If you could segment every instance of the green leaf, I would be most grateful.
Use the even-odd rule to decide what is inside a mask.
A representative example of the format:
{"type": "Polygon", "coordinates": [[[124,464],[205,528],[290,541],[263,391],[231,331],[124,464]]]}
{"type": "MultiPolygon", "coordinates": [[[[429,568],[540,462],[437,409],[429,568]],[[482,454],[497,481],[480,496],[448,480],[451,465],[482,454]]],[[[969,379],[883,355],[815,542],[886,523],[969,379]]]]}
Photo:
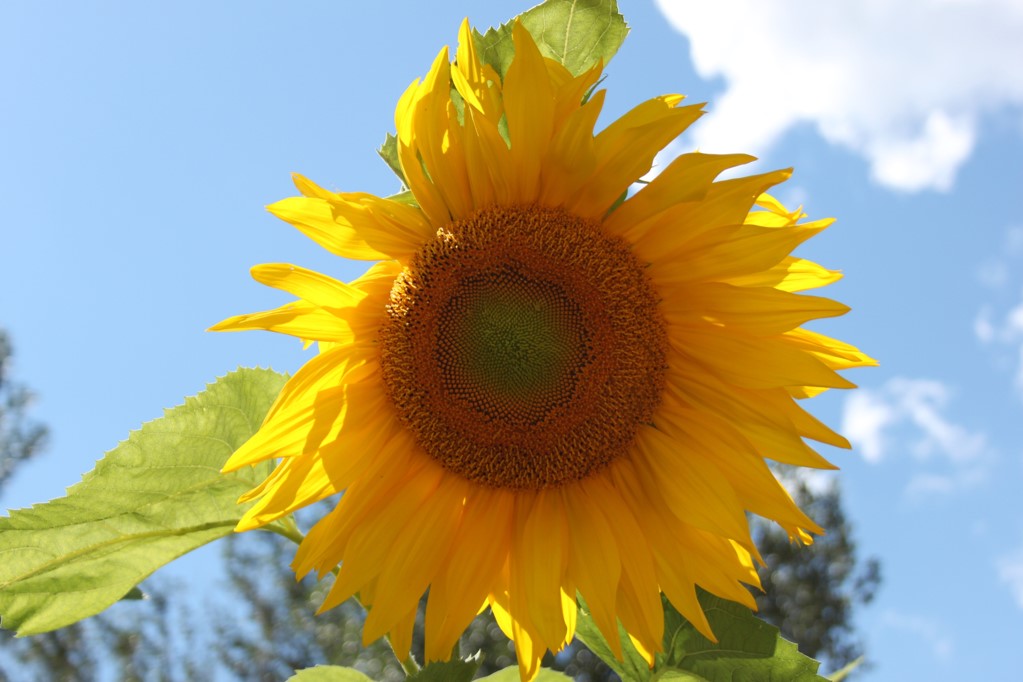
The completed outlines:
{"type": "Polygon", "coordinates": [[[160,566],[202,545],[231,533],[248,505],[236,505],[237,498],[267,476],[272,466],[269,462],[226,475],[219,471],[231,453],[256,431],[286,378],[270,370],[240,369],[209,385],[206,390],[131,434],[101,460],[65,497],[14,512],[0,520],[0,613],[4,627],[26,635],[54,630],[95,614],[132,592],[136,585],[160,566]]]}
{"type": "Polygon", "coordinates": [[[466,660],[457,660],[432,662],[422,667],[419,672],[407,678],[408,681],[423,682],[470,682],[478,670],[480,663],[479,657],[473,657],[466,660]]]}
{"type": "Polygon", "coordinates": [[[619,636],[623,653],[623,660],[618,660],[615,656],[603,635],[592,619],[582,597],[578,595],[579,607],[576,631],[576,637],[624,680],[639,682],[650,680],[653,674],[646,661],[638,652],[632,644],[625,630],[619,624],[619,636]]]}
{"type": "Polygon", "coordinates": [[[377,151],[378,154],[401,181],[403,187],[407,187],[408,184],[401,166],[399,159],[397,145],[397,137],[390,133],[387,133],[384,142],[377,151]]]}
{"type": "MultiPolygon", "coordinates": [[[[825,682],[825,678],[817,676],[818,662],[800,653],[795,645],[781,637],[778,629],[758,618],[745,606],[700,591],[699,598],[712,628],[719,641],[715,643],[706,639],[665,600],[665,653],[658,657],[657,671],[677,670],[695,674],[709,682],[825,682]]],[[[654,679],[692,679],[666,677],[666,672],[654,679]]]]}
{"type": "Polygon", "coordinates": [[[412,206],[418,206],[416,199],[411,191],[405,191],[386,197],[387,199],[412,206]]]}
{"type": "Polygon", "coordinates": [[[146,594],[137,586],[129,590],[125,595],[121,597],[121,600],[144,600],[148,598],[146,594]]]}
{"type": "Polygon", "coordinates": [[[372,682],[372,678],[353,668],[347,667],[327,665],[321,665],[296,671],[294,675],[288,678],[288,682],[372,682]]]}
{"type": "Polygon", "coordinates": [[[709,682],[704,678],[691,672],[674,669],[665,669],[653,678],[656,682],[709,682]]]}
{"type": "MultiPolygon", "coordinates": [[[[534,38],[542,54],[559,62],[575,75],[583,74],[601,59],[605,65],[621,47],[629,29],[618,9],[616,0],[547,0],[517,17],[534,38]]],[[[495,28],[490,28],[484,35],[474,30],[474,40],[482,61],[493,66],[503,78],[513,57],[512,21],[495,28]]]]}
{"type": "MultiPolygon", "coordinates": [[[[518,666],[511,666],[479,679],[475,682],[519,682],[520,676],[518,666]]],[[[560,672],[545,668],[542,668],[533,682],[572,682],[572,678],[560,672]]]]}
{"type": "Polygon", "coordinates": [[[798,652],[796,645],[780,637],[778,629],[759,619],[745,606],[699,591],[699,598],[718,641],[714,643],[704,637],[662,597],[665,614],[664,653],[658,655],[652,672],[633,646],[624,629],[618,626],[624,660],[616,660],[606,641],[592,620],[581,597],[576,634],[582,642],[625,680],[657,682],[669,680],[677,682],[826,682],[825,678],[817,676],[818,662],[798,652]]]}

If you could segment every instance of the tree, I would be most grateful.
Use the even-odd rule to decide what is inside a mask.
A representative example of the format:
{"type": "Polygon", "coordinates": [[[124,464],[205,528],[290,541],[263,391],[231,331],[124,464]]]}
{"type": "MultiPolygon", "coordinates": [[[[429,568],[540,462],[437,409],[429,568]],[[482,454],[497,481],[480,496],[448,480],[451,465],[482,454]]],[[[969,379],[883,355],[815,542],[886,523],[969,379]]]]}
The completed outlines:
{"type": "Polygon", "coordinates": [[[47,436],[47,427],[27,419],[26,411],[34,397],[24,386],[11,381],[9,374],[13,351],[8,335],[4,330],[0,330],[0,493],[18,465],[29,460],[40,452],[44,446],[47,436]]]}
{"type": "Polygon", "coordinates": [[[378,641],[365,648],[359,646],[364,613],[354,599],[318,616],[316,612],[332,583],[331,579],[318,582],[309,576],[297,581],[289,566],[289,559],[296,549],[293,543],[277,535],[262,530],[226,538],[224,545],[224,556],[231,604],[222,605],[214,611],[215,652],[219,663],[238,680],[269,682],[286,679],[294,670],[320,664],[352,666],[383,682],[399,682],[406,676],[385,642],[378,641]]]}
{"type": "Polygon", "coordinates": [[[778,627],[785,637],[797,643],[802,653],[826,662],[835,670],[863,655],[863,644],[855,635],[852,618],[855,607],[871,603],[881,583],[880,561],[874,556],[861,563],[858,558],[852,530],[841,504],[840,488],[834,484],[820,492],[814,492],[803,480],[795,479],[792,484],[794,501],[812,518],[828,531],[809,547],[800,547],[791,543],[779,527],[762,523],[754,523],[754,538],[767,565],[758,572],[765,590],[756,597],[761,617],[778,627]]]}

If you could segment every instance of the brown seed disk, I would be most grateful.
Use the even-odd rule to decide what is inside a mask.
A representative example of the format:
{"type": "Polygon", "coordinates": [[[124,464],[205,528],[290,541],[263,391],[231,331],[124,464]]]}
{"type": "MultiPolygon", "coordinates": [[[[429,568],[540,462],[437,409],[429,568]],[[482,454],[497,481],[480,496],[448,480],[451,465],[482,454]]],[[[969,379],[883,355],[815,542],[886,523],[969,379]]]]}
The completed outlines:
{"type": "Polygon", "coordinates": [[[488,208],[443,228],[410,261],[391,289],[388,317],[380,331],[381,367],[391,400],[405,426],[411,430],[424,450],[444,467],[476,483],[498,488],[539,490],[584,479],[628,452],[639,424],[651,422],[664,385],[666,336],[655,292],[626,242],[601,232],[599,225],[560,210],[530,205],[488,208]]]}

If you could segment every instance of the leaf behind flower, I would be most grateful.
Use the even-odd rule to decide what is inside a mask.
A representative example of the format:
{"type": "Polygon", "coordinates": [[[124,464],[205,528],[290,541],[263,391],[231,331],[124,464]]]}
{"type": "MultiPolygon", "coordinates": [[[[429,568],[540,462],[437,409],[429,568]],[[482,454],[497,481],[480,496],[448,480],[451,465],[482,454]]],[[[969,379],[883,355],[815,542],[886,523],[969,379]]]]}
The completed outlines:
{"type": "Polygon", "coordinates": [[[186,553],[230,533],[249,505],[237,505],[236,500],[270,473],[269,461],[228,475],[219,472],[229,455],[256,431],[286,378],[268,369],[238,369],[207,386],[206,390],[143,426],[107,454],[64,497],[13,512],[0,520],[0,614],[3,626],[25,636],[54,630],[98,613],[120,599],[135,597],[134,587],[161,566],[186,553]]]}

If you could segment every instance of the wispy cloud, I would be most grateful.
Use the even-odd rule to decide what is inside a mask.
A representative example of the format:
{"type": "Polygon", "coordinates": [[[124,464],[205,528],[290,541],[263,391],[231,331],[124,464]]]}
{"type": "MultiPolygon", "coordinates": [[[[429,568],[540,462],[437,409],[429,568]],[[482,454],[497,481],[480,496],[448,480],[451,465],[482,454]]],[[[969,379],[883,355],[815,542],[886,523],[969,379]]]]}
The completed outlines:
{"type": "Polygon", "coordinates": [[[1006,68],[1007,64],[1023,64],[1023,5],[1014,0],[924,0],[837,2],[734,0],[700,3],[677,0],[656,0],[659,7],[675,28],[689,38],[695,70],[704,78],[723,78],[727,90],[714,101],[713,112],[694,129],[697,146],[707,152],[766,151],[787,131],[799,123],[812,123],[823,138],[868,158],[874,180],[897,190],[949,189],[961,164],[973,153],[982,116],[993,109],[1023,106],[1023,70],[1006,68]]]}
{"type": "Polygon", "coordinates": [[[949,493],[977,486],[985,480],[990,458],[987,436],[982,432],[971,430],[951,419],[947,414],[953,396],[950,388],[942,382],[930,379],[911,379],[895,377],[877,389],[861,388],[845,400],[841,429],[868,462],[878,463],[894,454],[908,454],[922,463],[922,467],[907,484],[906,492],[912,497],[949,493]]]}
{"type": "Polygon", "coordinates": [[[996,568],[1000,581],[1006,584],[1019,608],[1023,610],[1023,545],[1011,554],[1002,557],[996,561],[996,568]]]}
{"type": "Polygon", "coordinates": [[[1023,395],[1023,274],[1023,227],[1017,226],[1007,229],[998,256],[992,257],[978,271],[978,280],[990,290],[991,299],[982,305],[974,319],[973,327],[974,335],[992,354],[997,365],[1013,377],[1014,386],[1023,395]]]}
{"type": "Polygon", "coordinates": [[[883,627],[916,636],[929,643],[933,655],[940,660],[948,660],[953,653],[954,643],[952,638],[937,620],[914,614],[906,613],[892,609],[888,609],[881,615],[881,623],[883,627]]]}

